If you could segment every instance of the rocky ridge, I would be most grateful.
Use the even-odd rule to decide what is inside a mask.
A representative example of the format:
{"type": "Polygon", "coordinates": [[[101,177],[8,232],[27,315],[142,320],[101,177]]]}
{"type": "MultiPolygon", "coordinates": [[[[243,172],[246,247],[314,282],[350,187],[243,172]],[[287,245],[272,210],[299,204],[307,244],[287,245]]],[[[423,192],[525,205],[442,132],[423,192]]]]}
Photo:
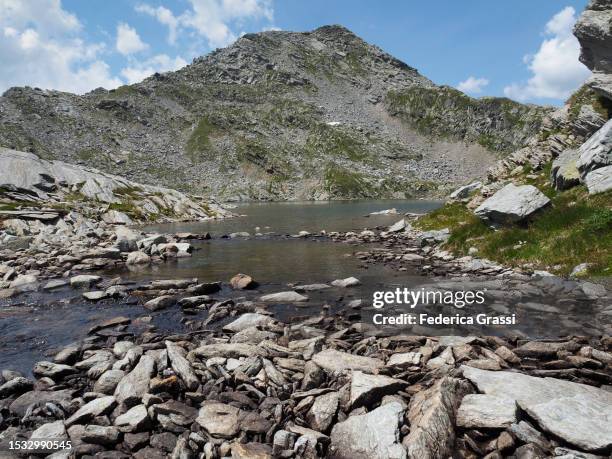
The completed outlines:
{"type": "Polygon", "coordinates": [[[438,193],[438,186],[445,188],[482,174],[483,166],[492,165],[499,154],[521,147],[540,127],[542,117],[551,110],[493,98],[473,99],[453,89],[435,85],[412,68],[339,26],[326,26],[307,33],[273,31],[242,36],[235,44],[200,58],[179,71],[153,76],[140,83],[109,91],[98,89],[82,96],[30,88],[11,88],[0,99],[0,145],[19,150],[33,152],[44,158],[91,166],[143,183],[160,183],[172,188],[229,199],[314,199],[371,197],[397,197],[438,193]]]}

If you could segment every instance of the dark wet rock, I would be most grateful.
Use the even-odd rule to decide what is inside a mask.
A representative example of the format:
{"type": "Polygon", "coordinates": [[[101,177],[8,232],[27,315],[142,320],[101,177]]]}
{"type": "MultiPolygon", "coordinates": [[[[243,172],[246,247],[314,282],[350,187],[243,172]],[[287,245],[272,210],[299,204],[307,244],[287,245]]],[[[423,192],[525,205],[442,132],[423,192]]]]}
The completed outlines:
{"type": "Polygon", "coordinates": [[[120,325],[125,325],[130,323],[132,321],[128,317],[118,316],[120,317],[115,317],[104,321],[90,328],[88,333],[91,334],[103,329],[108,328],[114,327],[120,325]]]}
{"type": "Polygon", "coordinates": [[[39,377],[61,378],[62,377],[76,372],[76,369],[72,366],[45,361],[42,361],[35,364],[33,370],[33,374],[39,377]]]}
{"type": "Polygon", "coordinates": [[[150,446],[168,453],[172,452],[176,445],[177,441],[177,436],[169,432],[164,432],[152,435],[150,438],[150,446]]]}
{"type": "Polygon", "coordinates": [[[399,390],[407,385],[404,381],[386,376],[378,375],[372,375],[364,373],[360,371],[352,371],[350,387],[350,405],[353,409],[364,405],[371,406],[377,403],[383,396],[395,393],[399,390]]]}
{"type": "Polygon", "coordinates": [[[128,433],[124,434],[124,444],[132,451],[138,450],[148,444],[150,435],[148,432],[141,432],[139,433],[128,433]]]}
{"type": "Polygon", "coordinates": [[[0,386],[0,398],[3,398],[14,395],[19,395],[25,392],[29,391],[34,387],[34,383],[29,379],[24,377],[18,376],[6,382],[0,386]]]}
{"type": "Polygon", "coordinates": [[[535,429],[532,425],[525,421],[521,421],[517,424],[513,424],[509,426],[508,430],[517,438],[521,441],[525,443],[532,443],[537,445],[547,451],[550,447],[550,443],[542,433],[535,429]]]}
{"type": "Polygon", "coordinates": [[[81,349],[80,345],[75,343],[65,347],[59,352],[55,355],[53,359],[55,363],[66,364],[71,365],[69,364],[74,364],[80,354],[81,349]]]}

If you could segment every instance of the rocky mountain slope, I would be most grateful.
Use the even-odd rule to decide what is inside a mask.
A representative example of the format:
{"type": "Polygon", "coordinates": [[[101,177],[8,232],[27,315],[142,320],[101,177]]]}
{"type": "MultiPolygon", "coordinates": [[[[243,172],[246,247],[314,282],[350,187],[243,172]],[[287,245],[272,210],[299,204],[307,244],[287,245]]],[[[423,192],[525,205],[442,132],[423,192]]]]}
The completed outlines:
{"type": "Polygon", "coordinates": [[[211,194],[222,199],[320,199],[433,194],[479,175],[501,155],[521,147],[541,128],[542,118],[551,110],[494,98],[473,99],[451,88],[437,86],[404,63],[364,41],[341,26],[325,26],[308,33],[274,31],[245,35],[230,47],[212,52],[179,71],[153,76],[140,83],[109,91],[98,89],[82,96],[33,88],[11,88],[0,99],[0,146],[37,153],[40,157],[91,166],[144,183],[153,183],[192,192],[211,194]]]}
{"type": "Polygon", "coordinates": [[[612,73],[609,63],[612,50],[612,3],[608,0],[592,0],[576,24],[575,33],[581,43],[581,60],[595,72],[584,86],[574,93],[563,107],[547,115],[538,134],[532,137],[524,147],[509,155],[489,170],[485,183],[472,183],[453,192],[450,203],[417,222],[421,229],[434,230],[446,229],[448,241],[446,248],[458,255],[476,255],[523,268],[536,268],[571,276],[597,276],[610,279],[612,271],[612,144],[612,93],[609,83],[612,73]]]}
{"type": "Polygon", "coordinates": [[[199,220],[230,215],[227,211],[215,203],[197,196],[189,196],[174,190],[156,186],[139,184],[117,176],[105,173],[96,169],[86,168],[57,161],[49,161],[38,158],[35,154],[0,148],[0,219],[5,227],[19,226],[14,232],[20,233],[28,221],[53,221],[70,212],[78,211],[89,217],[111,224],[128,224],[147,221],[199,220]],[[26,223],[17,220],[24,219],[26,223]]]}

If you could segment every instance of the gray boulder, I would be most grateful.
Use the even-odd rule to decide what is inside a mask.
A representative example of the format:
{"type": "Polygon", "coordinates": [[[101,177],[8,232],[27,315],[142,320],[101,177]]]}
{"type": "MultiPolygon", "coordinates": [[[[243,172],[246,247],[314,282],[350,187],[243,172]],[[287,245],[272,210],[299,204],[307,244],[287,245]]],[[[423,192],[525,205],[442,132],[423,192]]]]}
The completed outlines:
{"type": "Polygon", "coordinates": [[[410,433],[401,441],[407,450],[409,459],[434,459],[450,457],[453,450],[455,436],[454,429],[456,412],[463,397],[472,390],[469,383],[456,378],[444,377],[429,389],[417,393],[410,401],[408,416],[411,428],[410,433]]]}
{"type": "Polygon", "coordinates": [[[406,459],[406,451],[399,441],[399,425],[402,420],[404,409],[399,402],[391,402],[363,415],[355,415],[350,417],[345,421],[337,424],[332,428],[331,436],[330,457],[338,459],[406,459]]]}
{"type": "Polygon", "coordinates": [[[124,376],[117,386],[114,393],[115,397],[119,403],[124,403],[129,406],[139,403],[144,395],[148,391],[150,380],[153,375],[155,368],[155,360],[148,355],[144,355],[140,359],[137,365],[128,375],[124,376]]]}
{"type": "Polygon", "coordinates": [[[465,428],[504,428],[516,422],[516,412],[517,410],[516,401],[512,399],[481,394],[469,394],[464,397],[458,410],[456,422],[457,426],[465,428]]]}
{"type": "Polygon", "coordinates": [[[488,395],[513,399],[523,411],[527,412],[544,430],[585,451],[607,450],[612,447],[612,432],[610,428],[612,417],[612,393],[595,387],[553,378],[539,378],[508,371],[489,371],[463,366],[461,366],[464,376],[477,386],[478,390],[488,395]]]}
{"type": "Polygon", "coordinates": [[[473,192],[481,188],[482,188],[482,183],[478,181],[460,187],[454,191],[449,195],[449,198],[458,200],[467,198],[473,192]]]}
{"type": "Polygon", "coordinates": [[[603,167],[612,165],[612,120],[609,120],[606,124],[581,145],[578,151],[579,155],[576,165],[582,179],[585,180],[586,176],[592,171],[603,167]]]}
{"type": "Polygon", "coordinates": [[[580,175],[576,165],[579,155],[577,150],[570,149],[563,152],[553,161],[551,171],[551,182],[556,190],[565,190],[577,185],[580,183],[580,175]]]}
{"type": "Polygon", "coordinates": [[[608,166],[602,167],[592,171],[588,173],[585,179],[585,183],[589,191],[589,194],[596,194],[605,192],[612,189],[612,165],[608,166]]]}
{"type": "Polygon", "coordinates": [[[504,187],[482,203],[474,212],[479,218],[495,223],[508,224],[520,222],[530,217],[540,210],[550,204],[550,200],[534,186],[528,185],[516,186],[511,183],[504,187]]]}

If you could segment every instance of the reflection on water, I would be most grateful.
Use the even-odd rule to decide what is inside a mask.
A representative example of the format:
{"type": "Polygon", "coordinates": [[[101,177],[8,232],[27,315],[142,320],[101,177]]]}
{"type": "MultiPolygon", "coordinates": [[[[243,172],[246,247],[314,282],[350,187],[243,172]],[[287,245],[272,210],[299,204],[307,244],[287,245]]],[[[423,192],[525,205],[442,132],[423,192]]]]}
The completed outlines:
{"type": "MultiPolygon", "coordinates": [[[[426,201],[363,201],[357,202],[292,203],[248,204],[235,209],[245,217],[219,221],[158,225],[146,227],[146,231],[212,233],[213,240],[192,242],[196,249],[191,257],[137,270],[122,269],[118,271],[102,273],[106,276],[120,275],[124,280],[139,282],[157,278],[197,278],[202,282],[225,281],[223,290],[214,296],[220,300],[238,295],[247,300],[257,300],[262,294],[290,289],[287,284],[329,283],[334,279],[356,276],[363,284],[351,289],[332,288],[318,292],[308,292],[311,301],[296,305],[270,305],[269,309],[280,319],[287,322],[311,315],[317,315],[327,310],[331,313],[346,309],[350,300],[363,299],[363,310],[350,310],[350,314],[362,316],[364,322],[372,324],[372,316],[378,311],[370,308],[373,291],[405,287],[409,289],[419,288],[433,281],[409,270],[401,272],[379,264],[364,264],[352,254],[366,247],[331,242],[325,239],[313,240],[270,236],[245,239],[220,239],[222,235],[234,232],[295,234],[302,230],[312,232],[358,230],[366,227],[387,226],[398,220],[403,212],[422,213],[436,208],[441,203],[426,201]],[[233,292],[226,284],[239,271],[250,275],[261,284],[256,291],[233,292]],[[365,217],[369,213],[395,207],[400,214],[365,217]]],[[[0,369],[9,367],[29,372],[33,364],[52,349],[86,337],[88,329],[95,323],[120,315],[134,319],[150,313],[132,301],[118,300],[89,303],[80,298],[81,292],[66,288],[59,292],[30,294],[11,300],[0,300],[0,369]]],[[[488,300],[482,308],[465,309],[462,313],[516,314],[518,325],[509,327],[486,327],[480,326],[394,327],[387,331],[393,335],[402,331],[418,334],[522,334],[533,337],[554,337],[571,334],[597,334],[610,323],[600,324],[598,313],[591,302],[531,294],[519,281],[513,285],[489,285],[488,300]]],[[[184,331],[184,316],[177,306],[163,311],[152,313],[152,324],[163,330],[184,331]]],[[[452,306],[429,307],[414,312],[441,313],[451,316],[459,311],[452,306]]],[[[483,288],[483,281],[462,280],[454,285],[467,289],[483,288]]],[[[203,311],[189,319],[204,319],[207,313],[203,311]]],[[[390,307],[388,314],[411,312],[400,309],[393,312],[390,307]]],[[[439,285],[444,289],[455,288],[451,285],[439,285]]],[[[130,330],[138,327],[134,321],[130,330]]]]}
{"type": "Polygon", "coordinates": [[[347,231],[382,225],[389,225],[401,218],[403,213],[426,213],[439,207],[442,203],[438,201],[412,200],[373,200],[368,201],[327,201],[264,203],[253,203],[239,206],[232,211],[245,216],[238,218],[216,221],[151,225],[144,227],[145,231],[178,232],[189,232],[200,233],[208,231],[214,236],[243,231],[253,234],[257,232],[274,232],[278,234],[295,234],[302,230],[311,232],[328,231],[347,231]],[[366,217],[367,214],[391,208],[397,209],[399,215],[381,215],[366,217]]]}

